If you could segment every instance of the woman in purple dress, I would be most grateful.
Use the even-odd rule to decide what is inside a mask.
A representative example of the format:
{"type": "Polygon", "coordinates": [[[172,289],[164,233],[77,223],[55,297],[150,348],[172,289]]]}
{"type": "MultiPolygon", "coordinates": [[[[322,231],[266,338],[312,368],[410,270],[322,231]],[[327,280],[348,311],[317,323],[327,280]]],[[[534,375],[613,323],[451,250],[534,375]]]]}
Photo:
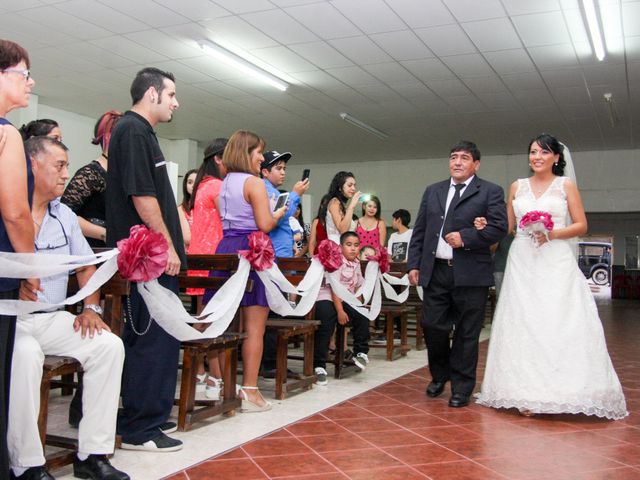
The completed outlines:
{"type": "MultiPolygon", "coordinates": [[[[256,134],[246,131],[237,131],[230,138],[223,154],[223,164],[227,172],[219,197],[219,208],[223,229],[223,237],[216,250],[216,254],[229,254],[248,249],[248,236],[258,230],[267,233],[273,229],[286,212],[286,206],[272,212],[264,181],[260,177],[260,167],[266,142],[256,134]]],[[[255,272],[251,272],[249,278],[253,280],[253,290],[245,294],[240,304],[242,329],[249,335],[242,345],[243,369],[243,384],[240,394],[242,401],[242,412],[257,412],[271,410],[271,404],[264,399],[258,390],[257,384],[259,368],[262,356],[265,326],[269,311],[264,286],[255,272]]],[[[207,290],[204,299],[206,303],[213,295],[207,290]]]]}

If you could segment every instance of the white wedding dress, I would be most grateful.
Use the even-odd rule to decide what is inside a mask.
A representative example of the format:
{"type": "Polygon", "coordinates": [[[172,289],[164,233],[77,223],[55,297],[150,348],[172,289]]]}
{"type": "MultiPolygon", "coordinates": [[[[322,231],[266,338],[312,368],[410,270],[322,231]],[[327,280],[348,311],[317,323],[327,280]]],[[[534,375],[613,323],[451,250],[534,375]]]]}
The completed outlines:
{"type": "MultiPolygon", "coordinates": [[[[486,369],[478,404],[496,408],[516,408],[537,413],[580,413],[613,419],[624,418],[627,414],[623,391],[608,354],[603,330],[595,302],[585,279],[579,268],[570,241],[553,240],[536,247],[530,237],[518,228],[516,236],[509,252],[502,288],[492,326],[486,369]]],[[[536,199],[527,179],[519,179],[513,206],[517,221],[529,211],[536,210],[552,213],[554,228],[565,228],[568,211],[564,183],[567,177],[557,177],[540,197],[536,199]]]]}

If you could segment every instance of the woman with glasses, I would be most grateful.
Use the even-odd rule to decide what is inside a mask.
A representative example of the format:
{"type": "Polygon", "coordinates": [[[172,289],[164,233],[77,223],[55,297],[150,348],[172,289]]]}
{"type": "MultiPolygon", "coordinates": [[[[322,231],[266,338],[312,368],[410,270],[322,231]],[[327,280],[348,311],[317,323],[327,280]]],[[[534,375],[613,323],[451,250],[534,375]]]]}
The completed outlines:
{"type": "MultiPolygon", "coordinates": [[[[3,131],[4,144],[0,143],[0,164],[3,172],[0,176],[0,251],[30,253],[34,253],[34,227],[30,211],[30,203],[33,190],[33,178],[29,159],[25,152],[21,136],[17,129],[5,118],[8,112],[18,108],[28,107],[32,89],[35,83],[30,74],[30,61],[26,49],[11,41],[0,39],[0,127],[3,131]]],[[[0,316],[0,478],[9,478],[9,465],[6,441],[10,373],[15,331],[16,317],[0,316]]],[[[36,300],[39,283],[39,279],[27,279],[21,283],[16,279],[0,278],[0,299],[17,299],[36,300]]]]}

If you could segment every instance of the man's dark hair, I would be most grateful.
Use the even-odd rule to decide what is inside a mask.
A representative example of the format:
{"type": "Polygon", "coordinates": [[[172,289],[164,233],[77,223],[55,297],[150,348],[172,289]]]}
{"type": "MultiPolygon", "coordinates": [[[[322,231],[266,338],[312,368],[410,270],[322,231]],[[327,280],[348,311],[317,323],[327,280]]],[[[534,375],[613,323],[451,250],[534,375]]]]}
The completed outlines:
{"type": "Polygon", "coordinates": [[[411,216],[410,212],[404,209],[399,209],[394,212],[393,211],[392,217],[395,219],[400,219],[401,223],[406,227],[409,227],[411,216]]]}
{"type": "Polygon", "coordinates": [[[30,122],[21,126],[19,130],[22,137],[23,141],[25,141],[32,137],[37,136],[46,136],[55,128],[60,126],[55,120],[49,119],[37,119],[30,122]]]}
{"type": "Polygon", "coordinates": [[[64,152],[68,151],[68,147],[63,143],[53,138],[45,136],[36,136],[28,139],[25,143],[25,148],[29,155],[32,158],[44,153],[51,147],[57,147],[62,148],[64,152]]]}
{"type": "Polygon", "coordinates": [[[481,157],[481,154],[476,144],[470,141],[460,140],[452,147],[451,146],[450,154],[456,152],[465,151],[471,154],[474,161],[479,161],[481,157]]]}
{"type": "Polygon", "coordinates": [[[132,83],[130,90],[133,105],[135,105],[143,98],[144,94],[152,85],[158,93],[158,103],[160,103],[160,96],[165,86],[164,83],[164,79],[168,79],[175,82],[175,78],[173,74],[154,67],[148,67],[139,71],[132,83]]]}
{"type": "Polygon", "coordinates": [[[340,245],[343,245],[348,238],[354,237],[359,238],[358,234],[356,232],[352,231],[348,231],[341,234],[340,239],[340,245]]]}

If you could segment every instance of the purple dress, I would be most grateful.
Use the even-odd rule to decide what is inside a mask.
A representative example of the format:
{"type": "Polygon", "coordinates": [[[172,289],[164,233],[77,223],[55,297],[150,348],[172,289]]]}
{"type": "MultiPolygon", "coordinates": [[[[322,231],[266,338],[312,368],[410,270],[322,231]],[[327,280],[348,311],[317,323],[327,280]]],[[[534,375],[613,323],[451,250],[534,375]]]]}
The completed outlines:
{"type": "MultiPolygon", "coordinates": [[[[245,250],[249,248],[248,237],[252,232],[258,231],[252,207],[244,198],[244,184],[251,174],[239,172],[229,172],[224,179],[219,198],[219,209],[223,230],[223,237],[216,249],[216,254],[235,254],[240,250],[245,250]]],[[[253,280],[253,288],[251,292],[245,292],[240,304],[241,307],[258,305],[268,307],[264,285],[255,272],[251,271],[248,278],[253,280]]],[[[216,290],[206,289],[203,300],[205,304],[209,301],[216,290]]],[[[221,272],[211,272],[213,276],[222,276],[221,272]]]]}

